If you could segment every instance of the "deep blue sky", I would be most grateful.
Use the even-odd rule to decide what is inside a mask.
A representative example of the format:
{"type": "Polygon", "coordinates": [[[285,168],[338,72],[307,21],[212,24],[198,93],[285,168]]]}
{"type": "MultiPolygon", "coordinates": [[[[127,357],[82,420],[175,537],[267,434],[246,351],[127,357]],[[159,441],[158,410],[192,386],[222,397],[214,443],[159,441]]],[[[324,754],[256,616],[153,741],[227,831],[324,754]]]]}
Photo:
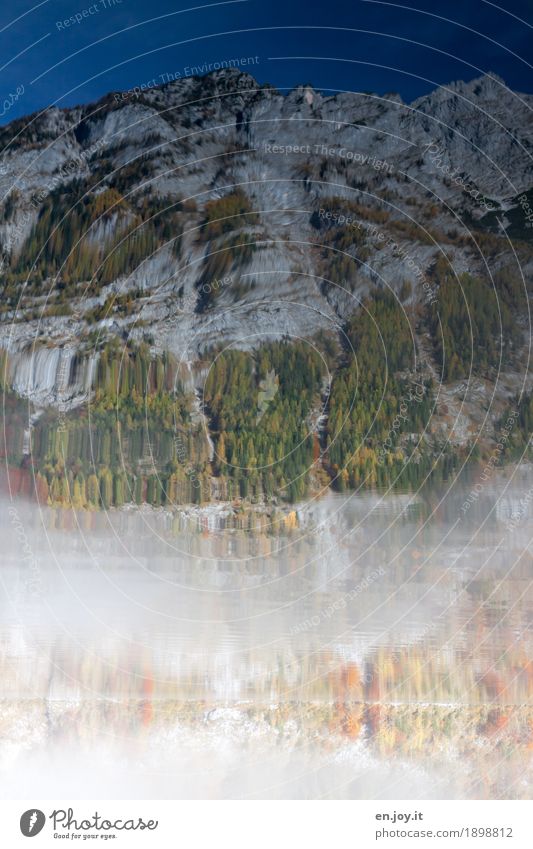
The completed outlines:
{"type": "Polygon", "coordinates": [[[317,88],[384,92],[397,91],[408,101],[454,79],[470,79],[485,71],[497,72],[514,89],[533,92],[533,72],[530,65],[533,30],[533,3],[529,0],[499,0],[503,7],[481,0],[405,0],[405,5],[357,0],[331,0],[313,4],[311,0],[249,0],[222,5],[203,4],[198,0],[4,0],[0,10],[1,102],[23,84],[25,91],[0,120],[0,124],[53,103],[63,106],[94,100],[109,90],[126,89],[168,73],[185,72],[185,67],[245,56],[259,56],[260,62],[249,69],[260,82],[270,82],[284,91],[301,82],[310,82],[317,88]],[[81,21],[61,30],[56,23],[89,9],[96,10],[81,21]],[[333,28],[352,28],[359,31],[341,31],[333,28]],[[432,15],[407,8],[411,5],[432,15]]]}

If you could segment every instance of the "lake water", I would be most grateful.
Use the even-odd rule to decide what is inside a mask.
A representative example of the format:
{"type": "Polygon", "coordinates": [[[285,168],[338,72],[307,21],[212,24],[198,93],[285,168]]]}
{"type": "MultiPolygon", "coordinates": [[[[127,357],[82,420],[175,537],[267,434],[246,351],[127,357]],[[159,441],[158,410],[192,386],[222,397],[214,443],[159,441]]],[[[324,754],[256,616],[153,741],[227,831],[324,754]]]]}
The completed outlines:
{"type": "Polygon", "coordinates": [[[533,719],[532,561],[533,469],[524,466],[508,478],[494,476],[465,510],[469,487],[418,496],[331,496],[298,507],[283,533],[270,533],[265,517],[249,529],[233,530],[222,508],[173,515],[148,509],[93,514],[41,509],[21,501],[2,505],[0,665],[2,669],[0,771],[3,798],[93,798],[530,798],[532,785],[533,719]]]}

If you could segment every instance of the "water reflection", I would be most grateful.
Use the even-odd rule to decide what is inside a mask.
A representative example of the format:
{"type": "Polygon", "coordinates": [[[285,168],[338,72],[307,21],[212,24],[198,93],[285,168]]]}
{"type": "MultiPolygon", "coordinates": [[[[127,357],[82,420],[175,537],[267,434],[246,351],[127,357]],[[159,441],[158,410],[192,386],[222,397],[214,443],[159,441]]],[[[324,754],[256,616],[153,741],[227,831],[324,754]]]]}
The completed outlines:
{"type": "Polygon", "coordinates": [[[526,510],[510,533],[508,523],[531,479],[527,470],[488,489],[467,516],[460,516],[461,496],[423,503],[405,496],[330,497],[298,510],[281,533],[273,533],[264,517],[236,521],[220,511],[195,511],[177,516],[150,510],[96,514],[45,510],[17,503],[15,517],[2,510],[3,553],[0,642],[2,677],[2,772],[17,776],[5,786],[7,795],[35,790],[53,762],[50,794],[163,797],[216,796],[418,798],[427,797],[520,797],[530,795],[533,740],[533,677],[530,518],[526,510]]]}

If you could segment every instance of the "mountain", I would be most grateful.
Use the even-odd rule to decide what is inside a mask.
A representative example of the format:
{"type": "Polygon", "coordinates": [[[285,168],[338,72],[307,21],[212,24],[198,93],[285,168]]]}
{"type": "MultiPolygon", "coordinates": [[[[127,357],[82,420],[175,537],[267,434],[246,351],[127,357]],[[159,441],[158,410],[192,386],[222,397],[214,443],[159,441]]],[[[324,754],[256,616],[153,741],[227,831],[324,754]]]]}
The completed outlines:
{"type": "Polygon", "coordinates": [[[38,495],[56,503],[75,499],[77,504],[118,504],[131,500],[161,503],[218,498],[300,498],[327,487],[400,485],[416,487],[432,476],[447,477],[469,457],[489,456],[515,412],[499,461],[519,456],[527,445],[533,417],[528,369],[533,167],[531,160],[531,95],[513,93],[495,74],[443,87],[407,105],[397,94],[341,93],[330,96],[303,85],[284,95],[234,68],[149,89],[111,93],[96,103],[63,110],[52,108],[1,128],[0,198],[2,259],[0,333],[6,433],[4,451],[12,468],[36,467],[38,495]]]}

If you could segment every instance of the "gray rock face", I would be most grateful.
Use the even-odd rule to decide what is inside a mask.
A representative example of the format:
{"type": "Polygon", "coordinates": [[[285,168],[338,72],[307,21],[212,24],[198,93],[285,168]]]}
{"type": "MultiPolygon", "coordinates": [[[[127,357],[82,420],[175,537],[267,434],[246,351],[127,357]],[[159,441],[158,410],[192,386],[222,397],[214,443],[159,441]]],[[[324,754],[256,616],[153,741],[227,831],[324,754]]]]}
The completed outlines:
{"type": "MultiPolygon", "coordinates": [[[[302,85],[285,96],[233,68],[200,78],[183,79],[136,95],[129,93],[110,95],[95,104],[63,110],[52,108],[1,129],[0,191],[5,210],[0,227],[3,272],[25,243],[50,193],[77,180],[91,180],[93,197],[114,184],[118,175],[129,175],[122,192],[126,206],[141,195],[183,202],[183,230],[179,252],[164,244],[132,270],[94,293],[87,293],[83,279],[72,289],[70,318],[50,315],[45,306],[55,303],[57,279],[46,280],[42,295],[26,298],[21,284],[21,302],[0,315],[0,344],[15,353],[10,377],[17,391],[46,403],[75,402],[89,391],[93,358],[83,340],[89,332],[127,334],[133,339],[149,336],[155,349],[168,348],[187,363],[194,362],[216,341],[250,348],[270,339],[310,337],[320,330],[334,334],[378,281],[398,293],[406,280],[414,283],[408,306],[426,303],[428,289],[424,284],[438,255],[447,254],[456,272],[487,273],[487,259],[468,238],[472,222],[483,228],[490,218],[489,210],[517,209],[517,196],[533,186],[533,165],[530,157],[533,97],[512,92],[494,75],[451,84],[406,105],[398,95],[340,94],[329,96],[302,85]],[[246,258],[238,245],[209,309],[201,309],[201,289],[211,257],[221,250],[221,240],[203,238],[206,203],[237,191],[248,198],[254,216],[241,215],[232,232],[256,247],[246,258]],[[324,284],[322,232],[315,224],[321,209],[341,212],[357,220],[366,240],[364,256],[354,245],[344,251],[350,262],[349,281],[324,284]],[[114,294],[136,291],[135,311],[126,316],[113,312],[89,325],[88,312],[114,294]],[[82,366],[59,368],[76,351],[82,366]],[[395,250],[386,242],[393,232],[395,250]],[[49,347],[31,348],[36,340],[49,347]]],[[[87,236],[88,241],[109,241],[118,225],[118,216],[99,221],[87,236]]],[[[508,263],[510,254],[495,253],[489,273],[508,263]]],[[[531,271],[531,255],[521,257],[526,276],[531,271]]]]}

